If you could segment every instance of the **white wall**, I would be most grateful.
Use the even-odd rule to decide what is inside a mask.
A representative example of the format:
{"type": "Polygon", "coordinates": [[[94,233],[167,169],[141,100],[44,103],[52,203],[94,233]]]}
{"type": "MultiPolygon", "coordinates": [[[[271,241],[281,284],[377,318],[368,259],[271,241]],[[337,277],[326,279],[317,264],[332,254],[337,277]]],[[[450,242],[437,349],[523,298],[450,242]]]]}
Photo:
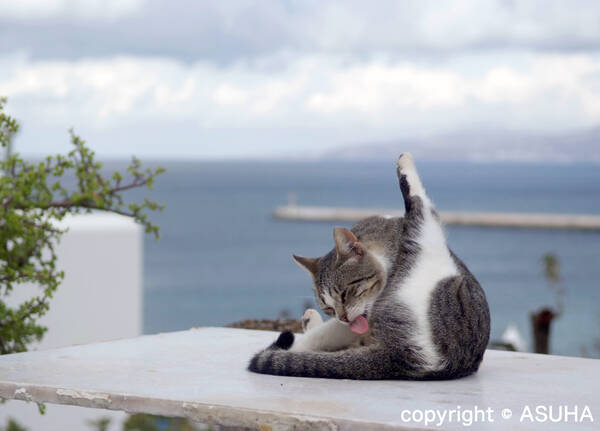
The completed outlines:
{"type": "MultiPolygon", "coordinates": [[[[142,334],[143,229],[129,218],[113,214],[96,213],[69,217],[60,223],[60,227],[68,227],[69,231],[64,235],[57,249],[58,267],[65,271],[65,277],[50,304],[50,311],[39,321],[49,329],[41,343],[32,346],[29,350],[39,350],[71,345],[133,337],[142,334]]],[[[37,413],[37,406],[19,401],[12,401],[0,406],[0,426],[5,426],[8,417],[12,417],[32,431],[61,431],[90,429],[86,424],[86,420],[109,416],[113,418],[112,430],[120,430],[122,420],[126,415],[121,412],[46,404],[47,413],[42,416],[37,413]]],[[[32,286],[17,286],[6,302],[10,305],[16,305],[40,290],[32,286]]]]}

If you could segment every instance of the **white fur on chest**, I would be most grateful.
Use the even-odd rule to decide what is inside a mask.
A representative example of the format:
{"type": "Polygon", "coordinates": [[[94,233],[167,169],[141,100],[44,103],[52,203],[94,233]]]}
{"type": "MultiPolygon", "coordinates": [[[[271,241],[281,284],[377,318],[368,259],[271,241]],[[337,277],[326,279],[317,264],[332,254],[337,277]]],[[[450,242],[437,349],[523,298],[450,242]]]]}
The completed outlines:
{"type": "Polygon", "coordinates": [[[425,209],[425,219],[418,241],[421,247],[421,251],[414,266],[398,288],[397,299],[408,307],[414,313],[416,320],[416,331],[413,338],[413,342],[422,348],[423,355],[432,370],[439,369],[443,364],[433,342],[430,321],[428,316],[432,294],[439,281],[445,278],[458,275],[458,271],[447,247],[443,230],[428,209],[425,209]]]}

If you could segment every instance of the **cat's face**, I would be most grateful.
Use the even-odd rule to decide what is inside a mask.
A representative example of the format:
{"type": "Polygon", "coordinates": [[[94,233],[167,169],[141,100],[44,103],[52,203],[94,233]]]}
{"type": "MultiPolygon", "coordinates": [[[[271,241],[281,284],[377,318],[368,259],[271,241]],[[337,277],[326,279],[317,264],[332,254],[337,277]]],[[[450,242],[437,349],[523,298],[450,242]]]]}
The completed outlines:
{"type": "Polygon", "coordinates": [[[362,315],[368,319],[372,305],[385,286],[386,277],[385,270],[381,264],[381,257],[360,242],[358,238],[350,231],[344,228],[336,228],[334,232],[336,248],[326,255],[317,259],[294,256],[296,262],[309,271],[313,275],[315,295],[320,308],[327,314],[344,322],[353,322],[357,317],[362,315]]]}

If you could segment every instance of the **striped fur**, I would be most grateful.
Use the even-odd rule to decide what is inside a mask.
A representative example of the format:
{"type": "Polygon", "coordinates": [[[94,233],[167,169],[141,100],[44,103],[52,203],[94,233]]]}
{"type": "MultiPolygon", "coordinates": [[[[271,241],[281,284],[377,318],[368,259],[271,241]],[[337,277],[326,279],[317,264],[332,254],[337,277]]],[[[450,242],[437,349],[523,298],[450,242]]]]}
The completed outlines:
{"type": "Polygon", "coordinates": [[[333,318],[327,322],[305,325],[312,328],[299,337],[284,332],[272,346],[254,355],[248,367],[250,371],[275,375],[359,379],[451,379],[465,376],[477,371],[489,339],[490,323],[489,311],[484,292],[475,278],[447,246],[444,233],[436,212],[420,180],[410,154],[403,154],[398,161],[398,177],[406,209],[404,218],[372,217],[359,222],[349,231],[339,228],[334,231],[335,248],[324,256],[316,259],[295,257],[296,261],[311,273],[318,305],[333,318]],[[367,334],[359,336],[350,331],[346,321],[351,321],[361,314],[367,318],[370,330],[367,334]]]}

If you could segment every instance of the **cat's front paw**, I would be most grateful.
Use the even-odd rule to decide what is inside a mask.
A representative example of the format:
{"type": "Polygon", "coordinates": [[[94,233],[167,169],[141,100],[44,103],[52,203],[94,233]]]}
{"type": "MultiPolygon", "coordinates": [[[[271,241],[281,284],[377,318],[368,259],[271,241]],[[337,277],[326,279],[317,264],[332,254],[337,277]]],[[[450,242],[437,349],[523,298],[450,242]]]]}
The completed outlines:
{"type": "Polygon", "coordinates": [[[293,333],[289,331],[281,332],[277,340],[268,348],[273,349],[280,349],[287,350],[293,345],[295,337],[293,333]]]}
{"type": "Polygon", "coordinates": [[[302,322],[303,332],[306,332],[311,329],[323,323],[321,316],[316,310],[312,309],[307,309],[302,317],[302,322]]]}

